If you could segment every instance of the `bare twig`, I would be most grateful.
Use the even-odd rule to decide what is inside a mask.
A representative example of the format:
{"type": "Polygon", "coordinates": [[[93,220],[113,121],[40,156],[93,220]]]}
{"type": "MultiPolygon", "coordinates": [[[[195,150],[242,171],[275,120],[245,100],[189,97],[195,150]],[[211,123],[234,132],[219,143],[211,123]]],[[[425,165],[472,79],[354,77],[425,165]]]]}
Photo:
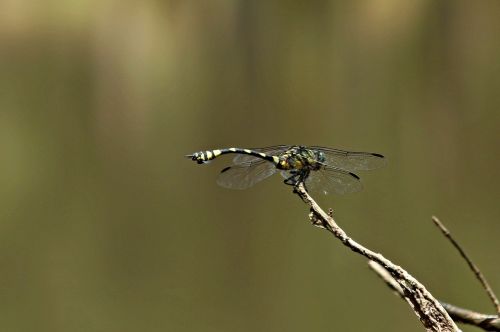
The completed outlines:
{"type": "Polygon", "coordinates": [[[304,202],[310,206],[311,210],[310,218],[313,225],[326,229],[336,237],[346,246],[355,252],[362,255],[372,261],[376,262],[389,272],[392,277],[401,288],[404,297],[420,320],[427,331],[443,332],[460,331],[443,307],[422,284],[401,267],[396,265],[378,253],[373,252],[350,238],[336,223],[333,218],[323,211],[320,207],[309,195],[305,189],[303,184],[299,183],[295,188],[295,192],[299,195],[304,202]]]}
{"type": "Polygon", "coordinates": [[[498,299],[489,284],[486,279],[480,271],[478,267],[474,264],[464,250],[452,236],[448,230],[440,221],[437,217],[433,216],[432,219],[434,223],[442,232],[449,240],[455,248],[456,248],[467,263],[478,279],[495,307],[497,313],[500,317],[500,303],[498,299]]]}
{"type": "Polygon", "coordinates": [[[441,302],[442,305],[453,319],[458,322],[473,325],[477,327],[481,328],[486,331],[500,331],[500,318],[495,315],[489,315],[480,313],[467,309],[462,308],[443,302],[441,302]]]}
{"type": "MultiPolygon", "coordinates": [[[[441,304],[453,320],[459,322],[476,326],[486,331],[500,331],[500,318],[494,315],[488,315],[476,312],[466,309],[458,307],[457,306],[440,301],[441,304]]],[[[376,262],[370,261],[368,266],[376,273],[399,297],[404,298],[404,294],[402,289],[399,285],[389,273],[389,272],[376,262]]]]}
{"type": "Polygon", "coordinates": [[[390,288],[398,295],[402,298],[404,299],[404,293],[402,288],[401,287],[386,269],[376,262],[372,261],[369,261],[368,264],[369,266],[387,285],[390,288]]]}

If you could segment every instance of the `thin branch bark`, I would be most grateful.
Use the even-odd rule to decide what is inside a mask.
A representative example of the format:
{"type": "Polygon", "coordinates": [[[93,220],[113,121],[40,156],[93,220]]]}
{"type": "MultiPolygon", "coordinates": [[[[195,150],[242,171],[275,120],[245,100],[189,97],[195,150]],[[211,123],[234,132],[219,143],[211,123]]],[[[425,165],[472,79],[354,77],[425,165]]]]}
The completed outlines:
{"type": "Polygon", "coordinates": [[[435,225],[441,230],[445,237],[447,237],[452,244],[459,252],[474,273],[489,297],[493,304],[497,313],[497,316],[500,316],[500,303],[498,299],[484,276],[476,265],[472,261],[461,246],[459,244],[452,236],[448,229],[443,225],[437,217],[433,216],[432,219],[435,225]]]}
{"type": "Polygon", "coordinates": [[[471,310],[458,307],[454,305],[443,302],[440,302],[454,320],[466,324],[473,325],[477,327],[481,328],[486,331],[500,331],[500,318],[495,315],[489,315],[476,312],[471,310]]]}
{"type": "Polygon", "coordinates": [[[372,261],[376,262],[389,272],[392,277],[401,288],[404,297],[420,320],[427,331],[443,332],[460,331],[446,311],[442,306],[422,284],[401,267],[396,265],[381,255],[366,248],[353,240],[337,225],[332,216],[324,212],[306,191],[303,183],[299,183],[294,190],[305,203],[309,205],[311,209],[310,218],[313,225],[326,229],[342,242],[346,246],[355,252],[362,255],[372,261]]]}
{"type": "MultiPolygon", "coordinates": [[[[453,320],[462,323],[476,326],[486,331],[500,331],[500,318],[494,315],[489,315],[458,307],[457,306],[440,301],[441,304],[453,320]]],[[[402,298],[404,298],[404,294],[402,289],[396,281],[392,277],[387,270],[377,263],[370,261],[369,266],[396,294],[402,298]]]]}

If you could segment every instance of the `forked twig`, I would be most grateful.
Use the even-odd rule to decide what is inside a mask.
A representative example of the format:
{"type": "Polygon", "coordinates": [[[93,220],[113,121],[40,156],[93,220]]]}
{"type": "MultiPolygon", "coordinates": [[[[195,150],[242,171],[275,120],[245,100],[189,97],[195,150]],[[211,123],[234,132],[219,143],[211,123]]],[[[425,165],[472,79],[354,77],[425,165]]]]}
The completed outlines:
{"type": "MultiPolygon", "coordinates": [[[[495,315],[487,315],[470,310],[458,307],[457,306],[440,301],[441,304],[445,309],[453,320],[459,322],[476,326],[486,331],[500,331],[500,318],[495,315]]],[[[403,291],[397,282],[392,277],[387,270],[377,263],[370,261],[369,266],[396,294],[404,299],[404,295],[403,291]]]]}
{"type": "Polygon", "coordinates": [[[436,216],[432,216],[432,220],[434,223],[442,232],[449,240],[452,244],[459,252],[474,273],[489,297],[496,309],[497,316],[500,316],[500,303],[498,299],[489,284],[486,279],[480,271],[478,267],[474,264],[464,250],[452,236],[448,229],[444,226],[436,216]]]}
{"type": "Polygon", "coordinates": [[[366,248],[352,239],[337,225],[332,216],[323,211],[319,205],[312,199],[305,189],[303,183],[299,183],[294,190],[305,203],[309,205],[311,209],[310,218],[313,225],[326,229],[341,241],[342,243],[353,251],[379,264],[392,275],[391,276],[397,284],[401,288],[403,296],[409,304],[424,326],[427,331],[443,332],[460,331],[445,309],[442,306],[422,284],[401,267],[396,265],[381,255],[366,248]]]}

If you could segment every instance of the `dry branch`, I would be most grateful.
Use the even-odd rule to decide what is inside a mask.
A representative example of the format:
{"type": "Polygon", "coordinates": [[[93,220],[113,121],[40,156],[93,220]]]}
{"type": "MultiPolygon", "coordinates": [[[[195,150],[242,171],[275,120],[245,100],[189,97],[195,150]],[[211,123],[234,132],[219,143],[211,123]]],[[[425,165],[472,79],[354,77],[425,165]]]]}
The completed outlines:
{"type": "MultiPolygon", "coordinates": [[[[500,331],[500,318],[494,315],[488,315],[461,308],[451,304],[440,301],[440,303],[454,321],[476,326],[486,331],[500,331]]],[[[380,265],[370,260],[369,264],[370,268],[377,273],[377,274],[396,294],[402,298],[404,298],[403,291],[399,285],[385,269],[380,265]]]]}
{"type": "Polygon", "coordinates": [[[434,223],[450,241],[454,247],[458,250],[461,256],[462,256],[476,276],[492,302],[495,308],[498,316],[500,314],[500,303],[494,292],[484,276],[476,265],[472,261],[465,251],[460,245],[452,236],[448,230],[440,221],[437,217],[433,216],[432,219],[434,223]]]}
{"type": "Polygon", "coordinates": [[[303,184],[299,183],[295,188],[294,192],[298,194],[305,203],[309,205],[311,210],[310,217],[312,223],[316,226],[326,229],[342,242],[342,243],[353,251],[379,264],[392,275],[391,276],[400,287],[404,298],[409,304],[424,326],[427,331],[443,332],[460,331],[446,311],[442,306],[422,284],[401,267],[396,265],[378,253],[373,252],[350,238],[336,223],[331,215],[326,213],[321,208],[306,191],[303,184]]]}

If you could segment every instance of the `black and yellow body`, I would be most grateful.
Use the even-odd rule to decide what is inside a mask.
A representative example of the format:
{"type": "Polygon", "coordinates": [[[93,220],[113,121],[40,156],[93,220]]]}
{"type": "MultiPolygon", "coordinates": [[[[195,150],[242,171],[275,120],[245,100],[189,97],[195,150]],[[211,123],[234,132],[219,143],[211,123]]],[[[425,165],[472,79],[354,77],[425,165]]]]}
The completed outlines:
{"type": "Polygon", "coordinates": [[[279,155],[279,162],[276,168],[283,170],[300,170],[304,169],[311,170],[319,170],[325,161],[325,158],[323,152],[315,150],[300,146],[294,146],[279,155]]]}
{"type": "Polygon", "coordinates": [[[279,171],[285,177],[284,184],[295,185],[302,181],[308,188],[318,188],[325,194],[332,190],[338,193],[354,192],[360,190],[361,186],[358,176],[351,171],[360,170],[371,170],[382,166],[386,162],[381,154],[362,152],[352,152],[322,147],[289,146],[280,145],[263,148],[250,149],[238,148],[229,148],[201,151],[185,156],[200,164],[206,163],[225,154],[237,154],[233,159],[233,165],[223,169],[217,183],[224,187],[234,189],[245,189],[279,171]]]}
{"type": "Polygon", "coordinates": [[[211,150],[196,152],[191,155],[187,155],[186,157],[190,158],[198,163],[198,164],[202,164],[212,160],[222,155],[227,154],[244,154],[249,155],[266,160],[273,163],[277,165],[279,161],[277,158],[273,158],[273,156],[269,156],[264,153],[255,151],[250,149],[236,148],[227,148],[223,149],[219,149],[211,150]]]}
{"type": "Polygon", "coordinates": [[[250,149],[236,148],[231,148],[202,151],[186,156],[200,164],[210,161],[224,154],[244,154],[252,156],[274,163],[276,167],[281,170],[294,170],[307,169],[316,170],[320,168],[322,162],[324,162],[324,156],[322,152],[313,150],[300,146],[292,146],[291,148],[277,155],[268,155],[268,154],[250,149]]]}

